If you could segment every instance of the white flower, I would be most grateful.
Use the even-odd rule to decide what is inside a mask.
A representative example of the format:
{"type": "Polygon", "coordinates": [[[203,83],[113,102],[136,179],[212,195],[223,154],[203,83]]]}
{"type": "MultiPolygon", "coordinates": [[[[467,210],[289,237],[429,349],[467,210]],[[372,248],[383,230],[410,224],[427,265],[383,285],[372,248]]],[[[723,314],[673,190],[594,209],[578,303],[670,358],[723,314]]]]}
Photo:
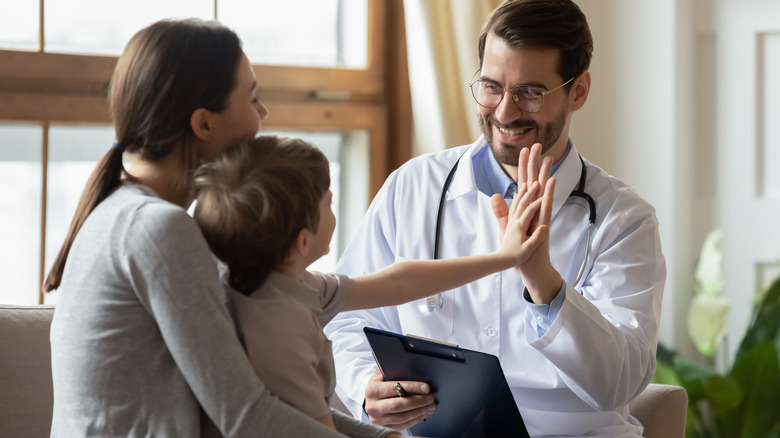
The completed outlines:
{"type": "Polygon", "coordinates": [[[722,288],[723,284],[721,264],[722,262],[722,254],[717,246],[723,238],[724,232],[722,229],[716,229],[709,233],[701,249],[699,261],[695,273],[695,277],[698,288],[697,293],[712,295],[717,295],[722,288]]]}
{"type": "Polygon", "coordinates": [[[718,296],[723,286],[722,271],[722,254],[717,246],[723,238],[724,233],[723,229],[716,229],[709,233],[702,247],[698,264],[695,273],[696,294],[691,303],[688,314],[688,328],[689,336],[702,354],[709,356],[713,356],[728,330],[728,315],[730,308],[730,303],[725,298],[718,296]]]}
{"type": "Polygon", "coordinates": [[[690,337],[700,352],[707,356],[713,356],[728,330],[728,315],[730,308],[730,303],[726,299],[722,297],[703,294],[697,294],[692,301],[688,316],[688,329],[690,337]]]}

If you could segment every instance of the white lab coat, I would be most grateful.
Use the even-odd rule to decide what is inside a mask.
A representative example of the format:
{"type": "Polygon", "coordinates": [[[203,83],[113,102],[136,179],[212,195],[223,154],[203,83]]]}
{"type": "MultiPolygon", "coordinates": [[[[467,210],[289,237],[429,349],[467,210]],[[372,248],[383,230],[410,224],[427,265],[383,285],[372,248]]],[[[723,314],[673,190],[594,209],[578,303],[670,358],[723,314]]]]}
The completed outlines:
{"type": "MultiPolygon", "coordinates": [[[[589,257],[581,285],[572,287],[585,256],[588,211],[586,201],[569,195],[579,181],[581,166],[578,154],[573,146],[558,170],[551,225],[550,255],[552,263],[566,282],[565,302],[546,334],[539,338],[523,297],[524,286],[518,273],[509,269],[443,294],[443,307],[430,312],[424,299],[396,307],[340,313],[325,329],[333,343],[339,396],[355,416],[361,417],[365,385],[376,367],[361,328],[367,326],[430,338],[497,355],[531,436],[640,436],[642,429],[628,413],[627,403],[645,388],[656,370],[655,358],[662,297],[666,273],[654,209],[628,186],[587,161],[585,191],[595,199],[597,215],[589,257]]],[[[337,271],[352,275],[369,274],[397,261],[432,258],[437,209],[444,179],[466,146],[414,158],[391,175],[373,201],[360,226],[340,260],[337,271]]],[[[471,157],[487,144],[481,137],[461,159],[444,204],[440,258],[489,253],[499,248],[499,234],[489,197],[478,191],[474,181],[471,157]]]]}

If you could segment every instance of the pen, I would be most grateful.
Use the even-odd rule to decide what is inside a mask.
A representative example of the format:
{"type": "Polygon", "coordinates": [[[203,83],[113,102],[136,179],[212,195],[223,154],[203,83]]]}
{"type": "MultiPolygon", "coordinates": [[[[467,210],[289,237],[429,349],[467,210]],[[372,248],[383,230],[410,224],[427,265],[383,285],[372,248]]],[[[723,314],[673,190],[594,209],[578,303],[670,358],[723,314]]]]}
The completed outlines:
{"type": "Polygon", "coordinates": [[[400,383],[401,382],[396,382],[394,386],[394,388],[400,397],[407,397],[410,395],[409,394],[403,387],[400,383]]]}

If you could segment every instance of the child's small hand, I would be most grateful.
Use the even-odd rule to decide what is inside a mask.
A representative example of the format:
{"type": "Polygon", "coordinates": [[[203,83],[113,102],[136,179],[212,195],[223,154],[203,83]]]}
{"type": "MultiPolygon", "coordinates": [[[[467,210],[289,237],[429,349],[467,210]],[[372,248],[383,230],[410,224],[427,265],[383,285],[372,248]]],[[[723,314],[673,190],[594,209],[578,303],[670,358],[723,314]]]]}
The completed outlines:
{"type": "MultiPolygon", "coordinates": [[[[520,184],[511,204],[508,208],[502,196],[497,194],[491,200],[493,209],[503,236],[502,241],[501,253],[511,256],[517,265],[524,264],[549,234],[549,224],[539,220],[541,216],[541,210],[544,198],[551,197],[554,191],[555,178],[547,181],[544,193],[539,193],[541,189],[539,182],[535,181],[529,185],[524,182],[520,184]]],[[[547,205],[552,205],[551,199],[548,199],[547,205]]]]}

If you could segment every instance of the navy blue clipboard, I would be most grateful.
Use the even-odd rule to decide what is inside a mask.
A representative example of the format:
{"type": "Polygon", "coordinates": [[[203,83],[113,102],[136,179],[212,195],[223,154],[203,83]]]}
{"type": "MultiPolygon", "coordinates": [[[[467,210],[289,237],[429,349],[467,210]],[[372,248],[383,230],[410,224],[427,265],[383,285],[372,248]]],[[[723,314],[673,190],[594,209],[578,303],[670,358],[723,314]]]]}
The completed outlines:
{"type": "Polygon", "coordinates": [[[402,380],[421,381],[429,383],[438,404],[436,411],[423,422],[418,423],[409,430],[415,435],[429,437],[478,438],[509,437],[530,438],[509,388],[497,357],[486,353],[461,348],[377,329],[365,327],[364,331],[385,381],[402,380]]]}

